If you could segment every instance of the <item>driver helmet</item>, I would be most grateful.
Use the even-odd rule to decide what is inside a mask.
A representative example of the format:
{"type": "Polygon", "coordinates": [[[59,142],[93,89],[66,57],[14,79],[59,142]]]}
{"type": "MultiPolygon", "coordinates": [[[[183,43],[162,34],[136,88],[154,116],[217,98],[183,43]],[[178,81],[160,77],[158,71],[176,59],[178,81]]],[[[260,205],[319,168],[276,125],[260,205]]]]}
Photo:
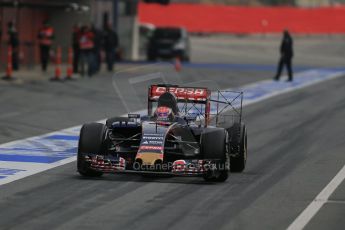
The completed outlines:
{"type": "Polygon", "coordinates": [[[165,106],[161,106],[157,108],[155,112],[155,116],[157,120],[157,121],[170,122],[174,120],[175,116],[171,108],[165,106]]]}

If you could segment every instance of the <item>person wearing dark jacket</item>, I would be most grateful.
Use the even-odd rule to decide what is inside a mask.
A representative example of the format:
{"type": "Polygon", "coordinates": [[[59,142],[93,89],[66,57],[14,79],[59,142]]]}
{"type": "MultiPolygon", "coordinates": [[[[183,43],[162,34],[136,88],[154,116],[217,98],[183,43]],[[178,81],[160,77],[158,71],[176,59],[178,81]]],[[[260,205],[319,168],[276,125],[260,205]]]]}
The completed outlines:
{"type": "Polygon", "coordinates": [[[12,47],[12,62],[13,70],[18,70],[19,68],[19,38],[18,33],[13,22],[11,21],[9,22],[8,23],[8,37],[9,35],[8,45],[12,47]]]}
{"type": "Polygon", "coordinates": [[[73,57],[73,73],[78,73],[79,69],[79,63],[80,51],[79,42],[81,34],[81,29],[79,25],[74,25],[73,29],[72,38],[73,57]]]}
{"type": "Polygon", "coordinates": [[[107,67],[108,71],[113,71],[114,61],[115,63],[116,50],[118,46],[118,38],[117,34],[114,30],[113,31],[109,25],[107,26],[106,27],[104,33],[104,48],[106,57],[107,67]]]}
{"type": "Polygon", "coordinates": [[[284,30],[283,35],[282,44],[281,42],[280,51],[281,56],[280,58],[276,75],[274,79],[278,81],[282,72],[284,65],[286,66],[288,73],[288,81],[292,81],[293,79],[292,63],[293,53],[293,40],[288,30],[284,30]]]}
{"type": "Polygon", "coordinates": [[[94,26],[96,25],[91,25],[91,30],[94,35],[94,50],[93,48],[94,56],[94,63],[93,68],[94,68],[93,72],[95,73],[100,71],[101,63],[101,56],[102,38],[102,32],[98,29],[94,26]]]}

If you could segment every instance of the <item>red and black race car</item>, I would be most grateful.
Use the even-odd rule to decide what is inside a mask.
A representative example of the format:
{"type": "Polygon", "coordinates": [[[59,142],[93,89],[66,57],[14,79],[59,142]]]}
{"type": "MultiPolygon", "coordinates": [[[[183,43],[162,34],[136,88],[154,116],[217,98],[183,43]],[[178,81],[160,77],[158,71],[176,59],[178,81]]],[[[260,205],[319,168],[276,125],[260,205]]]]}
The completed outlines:
{"type": "Polygon", "coordinates": [[[206,88],[181,87],[173,85],[150,85],[148,96],[148,113],[144,116],[137,114],[130,114],[126,117],[116,117],[108,119],[105,124],[97,123],[84,124],[81,129],[78,150],[77,165],[78,171],[81,175],[91,177],[100,176],[104,173],[130,173],[181,176],[201,176],[207,181],[223,182],[227,179],[229,172],[242,172],[245,168],[247,156],[247,131],[242,119],[242,105],[243,93],[230,92],[235,96],[229,99],[229,92],[217,91],[217,95],[211,95],[211,91],[206,88]],[[225,121],[224,124],[232,124],[225,127],[220,127],[221,117],[225,121]],[[240,99],[240,103],[234,103],[235,99],[240,99]],[[233,110],[234,114],[228,113],[233,110]]]}

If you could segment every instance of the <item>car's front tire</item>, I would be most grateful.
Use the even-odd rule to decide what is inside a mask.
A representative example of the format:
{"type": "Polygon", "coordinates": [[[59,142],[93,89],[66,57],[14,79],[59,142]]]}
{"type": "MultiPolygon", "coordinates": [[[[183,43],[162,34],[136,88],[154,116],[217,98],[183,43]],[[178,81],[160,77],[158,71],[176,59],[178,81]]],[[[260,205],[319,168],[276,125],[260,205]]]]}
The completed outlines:
{"type": "Polygon", "coordinates": [[[77,169],[80,174],[84,176],[93,177],[99,177],[104,173],[91,169],[89,163],[85,161],[85,156],[88,154],[101,154],[104,150],[104,141],[106,133],[106,125],[99,123],[90,123],[82,126],[80,133],[80,137],[78,146],[77,163],[77,169]]]}
{"type": "Polygon", "coordinates": [[[201,151],[205,159],[216,159],[220,160],[220,163],[216,165],[217,168],[215,172],[209,171],[210,173],[214,173],[217,175],[210,175],[207,173],[204,177],[205,181],[212,182],[223,182],[227,180],[228,176],[228,169],[227,164],[228,160],[226,146],[227,135],[227,131],[221,128],[216,128],[212,129],[206,129],[201,135],[200,141],[201,147],[201,151]]]}

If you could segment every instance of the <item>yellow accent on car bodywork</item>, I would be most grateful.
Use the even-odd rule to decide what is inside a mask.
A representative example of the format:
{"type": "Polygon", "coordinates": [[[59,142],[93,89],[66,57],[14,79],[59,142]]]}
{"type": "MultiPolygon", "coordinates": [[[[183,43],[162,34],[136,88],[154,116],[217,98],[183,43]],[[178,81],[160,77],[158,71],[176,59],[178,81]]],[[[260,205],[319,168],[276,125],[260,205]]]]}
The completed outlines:
{"type": "Polygon", "coordinates": [[[159,160],[163,161],[163,154],[161,153],[147,152],[143,152],[145,153],[138,153],[136,157],[136,160],[141,159],[143,165],[155,165],[153,164],[157,161],[155,160],[159,160]]]}

